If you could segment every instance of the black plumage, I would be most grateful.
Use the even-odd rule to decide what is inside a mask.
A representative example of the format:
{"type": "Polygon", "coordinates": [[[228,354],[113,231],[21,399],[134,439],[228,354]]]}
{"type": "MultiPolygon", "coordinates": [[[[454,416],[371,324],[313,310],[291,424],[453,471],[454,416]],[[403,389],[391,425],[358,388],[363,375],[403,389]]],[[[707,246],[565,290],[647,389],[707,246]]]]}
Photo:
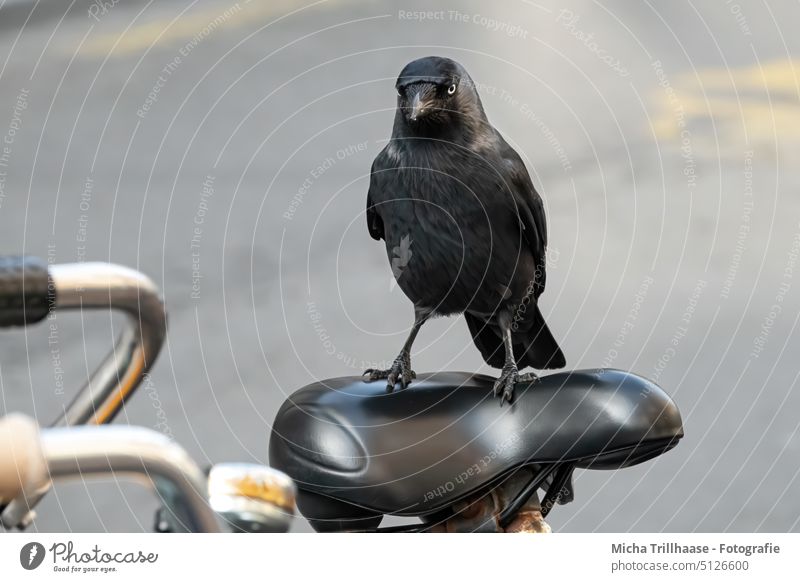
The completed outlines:
{"type": "Polygon", "coordinates": [[[391,139],[373,162],[366,211],[369,233],[377,240],[384,240],[394,276],[415,307],[415,323],[401,352],[389,370],[366,370],[371,380],[388,379],[387,389],[408,385],[414,376],[410,364],[410,348],[421,326],[430,316],[464,314],[475,344],[488,364],[503,369],[494,392],[510,401],[516,382],[535,379],[535,374],[519,375],[519,368],[562,368],[566,362],[538,307],[538,299],[544,290],[547,229],[544,208],[521,158],[489,123],[472,79],[460,64],[442,57],[427,57],[408,63],[397,79],[397,107],[391,139]]]}

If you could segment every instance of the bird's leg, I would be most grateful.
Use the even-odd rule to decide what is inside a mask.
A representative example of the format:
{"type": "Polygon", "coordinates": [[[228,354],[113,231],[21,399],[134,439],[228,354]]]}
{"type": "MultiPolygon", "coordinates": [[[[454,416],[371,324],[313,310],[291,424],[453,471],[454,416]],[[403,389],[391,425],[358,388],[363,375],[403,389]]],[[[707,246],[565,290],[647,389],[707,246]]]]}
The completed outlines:
{"type": "Polygon", "coordinates": [[[494,396],[501,396],[501,407],[504,401],[511,402],[513,397],[515,384],[521,382],[535,382],[539,377],[534,373],[519,374],[517,364],[514,356],[511,325],[510,317],[505,311],[497,318],[503,335],[503,341],[505,349],[505,362],[500,377],[494,382],[494,396]]]}
{"type": "Polygon", "coordinates": [[[402,388],[406,388],[417,375],[411,368],[411,348],[420,329],[431,313],[419,309],[415,309],[415,320],[408,337],[400,353],[394,361],[391,368],[384,370],[370,368],[365,371],[364,375],[368,376],[368,381],[372,381],[382,379],[387,379],[387,384],[386,388],[389,393],[394,390],[395,385],[399,382],[402,388]]]}

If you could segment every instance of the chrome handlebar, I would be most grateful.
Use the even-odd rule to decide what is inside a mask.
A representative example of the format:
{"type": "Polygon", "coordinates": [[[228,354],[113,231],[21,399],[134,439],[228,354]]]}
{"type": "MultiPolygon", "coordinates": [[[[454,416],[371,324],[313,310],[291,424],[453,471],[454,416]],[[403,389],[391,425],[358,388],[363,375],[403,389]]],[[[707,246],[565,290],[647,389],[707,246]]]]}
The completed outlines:
{"type": "Polygon", "coordinates": [[[218,532],[223,531],[215,513],[208,504],[205,497],[206,483],[205,475],[184,450],[161,433],[140,427],[120,426],[96,427],[82,427],[46,429],[42,431],[41,442],[51,481],[80,476],[120,475],[137,476],[152,486],[161,499],[180,532],[218,532]]]}
{"type": "Polygon", "coordinates": [[[114,347],[61,416],[53,422],[53,426],[72,426],[80,424],[108,424],[139,385],[154,363],[166,336],[167,318],[165,309],[158,289],[150,279],[137,271],[117,265],[104,263],[76,263],[50,266],[49,271],[55,291],[55,309],[112,309],[124,312],[128,317],[128,325],[120,334],[114,347]]]}
{"type": "MultiPolygon", "coordinates": [[[[137,271],[115,264],[91,262],[83,263],[50,265],[47,269],[47,301],[56,313],[61,310],[108,309],[119,310],[127,315],[128,324],[120,333],[114,346],[65,410],[51,425],[58,427],[67,427],[88,424],[99,425],[111,422],[148,373],[157,357],[166,336],[167,316],[159,290],[149,278],[137,271]]],[[[10,306],[18,310],[32,303],[32,292],[21,301],[13,301],[15,292],[24,293],[26,273],[29,279],[37,276],[43,262],[27,258],[8,259],[3,271],[4,292],[10,306]]],[[[7,527],[25,527],[33,518],[32,510],[49,490],[49,484],[44,484],[37,491],[15,498],[3,509],[0,521],[7,527]]],[[[17,321],[35,321],[43,316],[40,310],[35,318],[17,317],[17,321]]]]}
{"type": "Polygon", "coordinates": [[[53,481],[77,477],[108,475],[140,476],[142,481],[152,486],[173,518],[173,525],[182,532],[220,532],[222,528],[217,516],[206,500],[206,478],[201,470],[181,447],[156,431],[139,427],[121,426],[54,428],[37,431],[35,421],[16,413],[11,417],[0,420],[0,464],[5,477],[0,483],[0,497],[25,498],[31,491],[35,497],[42,490],[46,491],[53,481]]]}
{"type": "Polygon", "coordinates": [[[167,316],[158,288],[143,274],[125,267],[104,263],[83,263],[46,266],[42,261],[27,257],[0,257],[0,327],[32,324],[47,317],[54,310],[115,309],[127,314],[128,325],[119,334],[114,347],[51,428],[40,430],[32,419],[16,414],[0,419],[0,508],[6,500],[0,521],[5,527],[26,527],[34,517],[33,509],[57,480],[84,475],[118,474],[137,475],[154,488],[161,499],[169,531],[221,532],[223,522],[236,531],[287,531],[294,514],[296,488],[289,478],[278,471],[254,464],[221,464],[213,467],[208,480],[183,449],[161,434],[145,428],[122,426],[80,426],[109,424],[145,377],[155,361],[166,336],[167,316]]]}

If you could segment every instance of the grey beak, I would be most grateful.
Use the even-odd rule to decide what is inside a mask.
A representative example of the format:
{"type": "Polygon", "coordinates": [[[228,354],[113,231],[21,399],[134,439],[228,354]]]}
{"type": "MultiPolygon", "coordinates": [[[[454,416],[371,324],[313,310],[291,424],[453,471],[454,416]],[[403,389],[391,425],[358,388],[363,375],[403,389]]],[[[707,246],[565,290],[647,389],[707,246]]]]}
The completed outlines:
{"type": "Polygon", "coordinates": [[[419,91],[414,94],[412,101],[410,105],[411,111],[409,117],[412,121],[416,121],[424,112],[424,103],[421,99],[419,91]]]}

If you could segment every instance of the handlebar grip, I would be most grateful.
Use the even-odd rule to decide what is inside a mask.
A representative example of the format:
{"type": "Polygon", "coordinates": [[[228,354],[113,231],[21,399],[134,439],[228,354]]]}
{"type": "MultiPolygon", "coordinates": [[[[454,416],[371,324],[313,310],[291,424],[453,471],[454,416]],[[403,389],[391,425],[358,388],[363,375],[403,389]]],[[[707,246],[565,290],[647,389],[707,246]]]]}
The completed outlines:
{"type": "Polygon", "coordinates": [[[0,257],[0,327],[22,326],[40,321],[48,315],[55,303],[55,288],[52,283],[46,263],[40,259],[33,257],[19,256],[0,257]]]}
{"type": "Polygon", "coordinates": [[[0,500],[9,500],[14,498],[22,492],[39,487],[47,479],[47,466],[42,450],[39,435],[38,426],[34,420],[24,415],[15,413],[0,419],[0,500]]]}

